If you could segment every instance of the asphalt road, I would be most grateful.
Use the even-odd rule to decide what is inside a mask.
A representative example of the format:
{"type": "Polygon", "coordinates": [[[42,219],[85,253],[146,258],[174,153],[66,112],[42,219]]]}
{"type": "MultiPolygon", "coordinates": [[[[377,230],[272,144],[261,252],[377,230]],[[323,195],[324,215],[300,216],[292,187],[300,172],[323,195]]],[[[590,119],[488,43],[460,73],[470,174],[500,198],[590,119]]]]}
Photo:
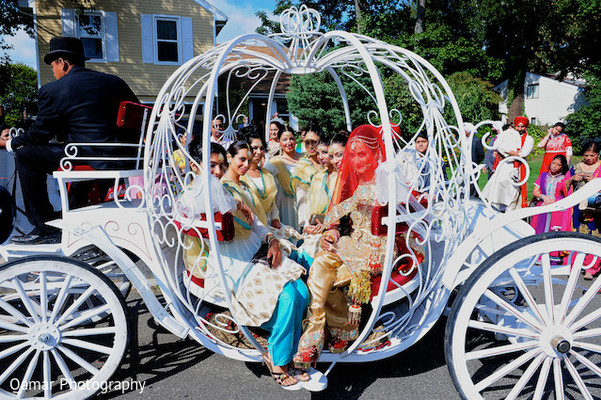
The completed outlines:
{"type": "MultiPolygon", "coordinates": [[[[216,399],[352,399],[360,398],[371,399],[458,399],[444,360],[444,319],[440,321],[424,339],[411,348],[392,358],[383,361],[361,364],[337,364],[330,374],[328,388],[322,392],[314,393],[303,390],[292,392],[285,391],[273,383],[266,368],[260,364],[236,361],[213,353],[191,339],[182,340],[157,326],[141,300],[135,293],[127,299],[134,327],[138,332],[132,339],[129,353],[122,367],[112,379],[113,389],[98,395],[99,399],[216,399]]],[[[326,365],[321,365],[319,369],[325,370],[326,365]]]]}

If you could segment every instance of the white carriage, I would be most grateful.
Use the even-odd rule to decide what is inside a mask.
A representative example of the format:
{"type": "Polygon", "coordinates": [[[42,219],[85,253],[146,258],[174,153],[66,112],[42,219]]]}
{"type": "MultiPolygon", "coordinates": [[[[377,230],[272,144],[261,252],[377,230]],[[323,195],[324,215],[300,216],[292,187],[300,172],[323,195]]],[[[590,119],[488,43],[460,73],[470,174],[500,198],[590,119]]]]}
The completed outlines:
{"type": "MultiPolygon", "coordinates": [[[[267,105],[273,102],[279,80],[286,75],[328,72],[337,84],[349,131],[353,123],[343,81],[368,75],[372,86],[361,86],[375,107],[367,117],[371,124],[381,127],[387,155],[388,216],[382,220],[387,236],[387,252],[381,280],[360,336],[342,355],[324,351],[319,361],[329,366],[313,388],[324,388],[333,366],[339,362],[360,363],[391,357],[418,342],[444,313],[448,315],[445,343],[449,370],[459,393],[465,398],[549,398],[598,396],[601,373],[601,310],[598,293],[601,279],[584,285],[579,272],[601,254],[601,240],[574,233],[535,234],[524,218],[537,213],[568,209],[601,189],[601,181],[596,179],[574,195],[550,206],[498,214],[486,202],[469,198],[469,183],[477,179],[479,167],[471,164],[471,144],[464,134],[462,118],[454,97],[443,77],[426,61],[410,51],[364,36],[338,31],[319,33],[319,16],[314,10],[290,8],[281,17],[282,33],[269,36],[244,35],[190,60],[170,77],[156,99],[145,135],[144,167],[125,171],[91,172],[68,170],[56,174],[63,189],[68,181],[103,178],[114,179],[116,188],[123,179],[144,175],[144,187],[131,185],[122,199],[70,211],[64,200],[62,219],[53,223],[64,230],[60,246],[6,246],[0,250],[7,262],[0,270],[0,398],[88,398],[118,369],[125,354],[129,336],[129,322],[124,297],[132,283],[157,321],[175,335],[193,338],[212,351],[237,360],[260,361],[264,349],[257,336],[227,313],[232,299],[204,289],[201,279],[195,273],[208,259],[201,256],[190,271],[182,262],[185,232],[205,233],[211,252],[220,252],[218,232],[223,226],[210,211],[201,222],[181,215],[179,194],[193,182],[189,155],[182,171],[171,154],[179,145],[177,133],[192,134],[196,114],[203,114],[203,171],[209,171],[209,137],[217,97],[226,125],[223,135],[235,137],[241,104],[230,104],[229,87],[232,76],[250,82],[242,104],[260,81],[271,80],[267,105]],[[424,122],[406,141],[392,131],[400,123],[404,110],[391,109],[385,98],[382,78],[394,73],[404,78],[424,122]],[[397,224],[402,224],[422,237],[425,259],[420,263],[413,252],[392,257],[397,224]],[[424,161],[407,173],[414,137],[425,131],[431,144],[424,161]],[[164,299],[160,302],[140,267],[141,262],[149,268],[164,299]],[[418,190],[427,207],[418,211],[408,206],[410,195],[418,190]],[[413,258],[416,270],[400,273],[394,267],[401,258],[413,258]],[[430,185],[424,191],[418,176],[427,169],[430,185]],[[246,346],[235,346],[227,337],[241,337],[246,346]],[[185,109],[184,98],[195,97],[191,109],[185,109]],[[410,279],[394,280],[395,276],[412,274],[410,279]],[[257,52],[255,46],[261,45],[270,51],[257,52]],[[26,382],[43,382],[34,388],[26,382]],[[15,378],[22,384],[10,386],[15,378]],[[556,261],[561,251],[564,262],[556,261]]],[[[220,258],[216,258],[222,286],[221,293],[229,293],[220,258]]],[[[201,208],[213,210],[210,189],[201,208]]],[[[208,173],[199,178],[210,188],[208,173]]],[[[76,152],[66,158],[78,161],[76,152]]]]}

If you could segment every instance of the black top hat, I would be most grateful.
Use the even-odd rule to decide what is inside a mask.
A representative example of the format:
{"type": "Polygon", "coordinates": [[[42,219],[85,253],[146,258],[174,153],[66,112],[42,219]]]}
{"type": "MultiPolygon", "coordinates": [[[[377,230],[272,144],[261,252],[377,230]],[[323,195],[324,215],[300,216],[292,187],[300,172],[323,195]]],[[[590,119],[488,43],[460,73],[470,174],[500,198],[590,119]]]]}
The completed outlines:
{"type": "Polygon", "coordinates": [[[80,39],[73,37],[55,37],[50,40],[49,51],[44,57],[44,62],[49,65],[53,61],[62,56],[65,56],[74,62],[78,63],[90,59],[85,57],[83,44],[80,39]]]}

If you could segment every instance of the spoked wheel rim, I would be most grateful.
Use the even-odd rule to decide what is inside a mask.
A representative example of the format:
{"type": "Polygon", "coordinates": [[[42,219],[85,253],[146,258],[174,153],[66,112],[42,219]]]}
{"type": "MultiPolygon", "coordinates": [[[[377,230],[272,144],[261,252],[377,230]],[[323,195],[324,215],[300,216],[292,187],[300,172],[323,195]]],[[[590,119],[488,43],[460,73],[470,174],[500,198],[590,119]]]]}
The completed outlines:
{"type": "Polygon", "coordinates": [[[529,237],[507,246],[482,264],[461,289],[451,311],[447,325],[446,338],[447,361],[455,386],[464,398],[473,399],[506,398],[510,399],[533,398],[598,398],[601,394],[601,293],[601,279],[586,283],[581,276],[582,266],[595,261],[595,256],[601,257],[601,239],[574,233],[559,232],[529,237]],[[573,250],[569,260],[555,258],[560,250],[573,250]],[[573,267],[561,265],[568,262],[573,267]]]}
{"type": "Polygon", "coordinates": [[[129,320],[124,300],[110,280],[97,271],[83,263],[63,257],[41,256],[13,262],[0,267],[0,363],[4,366],[0,371],[0,398],[52,398],[85,399],[96,393],[118,368],[123,360],[128,344],[129,320]]]}

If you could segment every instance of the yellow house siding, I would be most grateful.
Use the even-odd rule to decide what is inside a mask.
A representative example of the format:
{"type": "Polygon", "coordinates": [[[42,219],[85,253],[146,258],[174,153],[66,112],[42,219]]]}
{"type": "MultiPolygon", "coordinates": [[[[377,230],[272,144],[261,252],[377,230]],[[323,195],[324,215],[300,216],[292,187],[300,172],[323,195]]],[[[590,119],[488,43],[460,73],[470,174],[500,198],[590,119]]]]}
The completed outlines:
{"type": "MultiPolygon", "coordinates": [[[[106,1],[88,1],[89,6],[97,11],[117,12],[119,49],[119,62],[86,62],[88,68],[117,75],[124,79],[141,100],[147,102],[153,102],[165,81],[179,66],[171,65],[157,65],[150,63],[142,63],[141,14],[150,14],[187,17],[192,17],[193,43],[194,56],[205,52],[213,47],[213,38],[214,26],[213,14],[192,0],[169,1],[163,0],[138,0],[128,1],[106,0],[106,1]]],[[[61,9],[73,9],[73,2],[66,0],[53,1],[47,0],[36,0],[36,6],[38,27],[38,47],[40,58],[40,78],[42,85],[54,80],[50,67],[44,64],[43,57],[48,51],[50,38],[62,35],[61,9]]]]}

